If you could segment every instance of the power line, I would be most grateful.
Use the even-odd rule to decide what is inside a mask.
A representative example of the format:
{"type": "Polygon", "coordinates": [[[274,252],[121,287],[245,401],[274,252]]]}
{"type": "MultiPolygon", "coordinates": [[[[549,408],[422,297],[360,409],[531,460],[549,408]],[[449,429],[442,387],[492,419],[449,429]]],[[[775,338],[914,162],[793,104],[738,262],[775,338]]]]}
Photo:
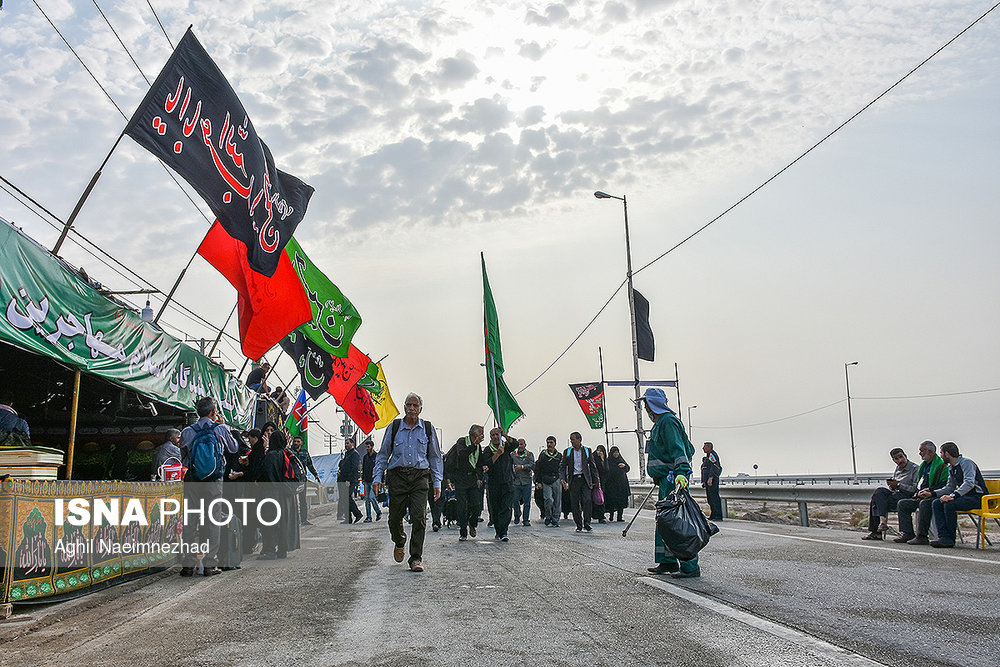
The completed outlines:
{"type": "Polygon", "coordinates": [[[766,180],[701,227],[660,255],[633,272],[633,276],[657,262],[706,229],[766,186],[833,136],[898,86],[919,69],[949,46],[999,6],[999,1],[940,47],[869,102],[798,156],[766,180]]]}
{"type": "Polygon", "coordinates": [[[916,399],[931,398],[978,394],[1000,391],[1000,387],[992,388],[976,390],[944,393],[923,395],[899,396],[869,397],[856,397],[852,396],[852,400],[895,400],[916,399]]]}
{"type": "Polygon", "coordinates": [[[607,307],[623,286],[627,283],[627,278],[618,286],[604,304],[584,328],[562,352],[558,355],[554,361],[533,380],[520,390],[514,393],[515,397],[530,387],[549,371],[573,346],[584,334],[607,307]]]}
{"type": "Polygon", "coordinates": [[[147,4],[149,7],[161,30],[167,41],[172,51],[175,48],[167,33],[164,27],[150,1],[151,0],[147,0],[147,4]]]}
{"type": "Polygon", "coordinates": [[[96,0],[92,0],[94,5],[102,16],[116,38],[148,85],[152,85],[150,81],[134,58],[129,50],[99,5],[96,0]]]}
{"type": "Polygon", "coordinates": [[[844,398],[829,404],[810,410],[790,416],[762,422],[732,426],[703,426],[699,424],[696,428],[701,429],[716,429],[721,430],[746,428],[759,426],[776,423],[793,419],[824,410],[845,402],[848,399],[844,398]]]}
{"type": "MultiPolygon", "coordinates": [[[[999,1],[987,10],[953,37],[848,118],[786,165],[722,212],[667,250],[652,260],[633,272],[633,276],[648,268],[696,236],[740,205],[777,178],[825,142],[894,89],[919,69],[949,46],[988,15],[1000,6],[999,1]]],[[[531,386],[554,366],[582,336],[609,304],[605,303],[584,329],[556,359],[530,383],[514,394],[516,396],[531,386]]],[[[620,291],[622,284],[612,293],[612,298],[620,291]]],[[[721,428],[740,428],[738,427],[717,427],[721,428]]]]}

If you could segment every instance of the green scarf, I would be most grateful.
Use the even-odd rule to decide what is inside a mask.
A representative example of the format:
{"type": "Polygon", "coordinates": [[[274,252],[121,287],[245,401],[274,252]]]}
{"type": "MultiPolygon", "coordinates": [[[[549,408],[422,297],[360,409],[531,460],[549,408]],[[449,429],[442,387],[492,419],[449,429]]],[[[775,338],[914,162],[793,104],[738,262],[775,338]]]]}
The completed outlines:
{"type": "Polygon", "coordinates": [[[550,459],[555,459],[559,458],[559,454],[558,450],[556,450],[550,454],[547,448],[541,452],[540,456],[545,456],[550,459]]]}
{"type": "Polygon", "coordinates": [[[480,448],[472,443],[470,435],[465,437],[466,447],[471,447],[473,451],[471,455],[470,453],[469,461],[473,468],[476,469],[480,453],[480,448]]]}

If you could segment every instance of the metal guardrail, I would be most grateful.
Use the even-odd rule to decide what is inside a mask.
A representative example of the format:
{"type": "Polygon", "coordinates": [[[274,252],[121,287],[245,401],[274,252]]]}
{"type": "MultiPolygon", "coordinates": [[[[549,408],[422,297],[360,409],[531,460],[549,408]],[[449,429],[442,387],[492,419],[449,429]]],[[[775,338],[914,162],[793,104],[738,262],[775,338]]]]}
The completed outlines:
{"type": "MultiPolygon", "coordinates": [[[[723,477],[720,491],[724,516],[728,516],[728,500],[748,500],[796,503],[799,509],[800,525],[809,527],[808,503],[869,506],[872,495],[876,489],[883,487],[889,473],[874,474],[858,475],[858,484],[852,483],[854,475],[777,476],[763,477],[723,477]]],[[[649,491],[652,485],[633,483],[631,487],[633,508],[649,491]]],[[[705,500],[706,493],[699,483],[690,487],[691,495],[699,500],[705,500]]],[[[981,471],[985,479],[1000,479],[1000,470],[981,471]]]]}

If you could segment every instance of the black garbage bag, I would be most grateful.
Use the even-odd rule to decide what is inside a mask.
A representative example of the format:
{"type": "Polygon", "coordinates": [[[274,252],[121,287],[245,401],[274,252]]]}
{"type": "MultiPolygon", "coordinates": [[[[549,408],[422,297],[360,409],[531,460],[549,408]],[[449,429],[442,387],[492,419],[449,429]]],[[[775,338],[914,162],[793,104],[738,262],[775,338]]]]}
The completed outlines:
{"type": "Polygon", "coordinates": [[[710,537],[719,531],[718,527],[707,519],[699,506],[686,489],[673,492],[656,504],[656,530],[671,553],[680,560],[691,560],[708,544],[710,537]]]}
{"type": "Polygon", "coordinates": [[[544,497],[543,490],[536,488],[533,494],[534,501],[539,510],[544,513],[545,510],[544,505],[544,497]]]}

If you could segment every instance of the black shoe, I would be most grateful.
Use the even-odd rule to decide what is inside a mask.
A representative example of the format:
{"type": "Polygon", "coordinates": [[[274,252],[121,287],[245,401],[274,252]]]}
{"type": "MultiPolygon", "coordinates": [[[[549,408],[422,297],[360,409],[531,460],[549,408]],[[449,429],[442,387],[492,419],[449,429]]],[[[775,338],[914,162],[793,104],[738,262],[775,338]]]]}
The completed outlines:
{"type": "Polygon", "coordinates": [[[194,572],[194,567],[182,567],[179,574],[183,577],[189,577],[193,576],[194,572]]]}
{"type": "Polygon", "coordinates": [[[381,520],[381,513],[379,516],[378,514],[375,520],[376,522],[381,520]]]}
{"type": "Polygon", "coordinates": [[[440,530],[441,526],[440,524],[435,523],[434,525],[433,523],[432,530],[433,532],[437,532],[440,530]]]}
{"type": "Polygon", "coordinates": [[[369,517],[368,517],[362,522],[367,523],[371,523],[372,521],[373,520],[369,517]]]}
{"type": "Polygon", "coordinates": [[[499,540],[502,542],[508,542],[509,540],[508,536],[505,534],[501,536],[500,535],[499,540]]]}
{"type": "Polygon", "coordinates": [[[675,579],[692,578],[697,578],[701,576],[700,568],[690,572],[680,572],[682,571],[672,573],[670,576],[675,579]]]}
{"type": "Polygon", "coordinates": [[[593,528],[589,525],[585,525],[583,529],[587,532],[592,532],[593,528]]]}
{"type": "Polygon", "coordinates": [[[208,577],[217,575],[223,572],[222,568],[214,567],[212,568],[206,568],[203,573],[203,576],[208,577]]]}
{"type": "Polygon", "coordinates": [[[916,538],[917,537],[913,534],[904,533],[898,537],[893,540],[896,543],[906,543],[916,538]]]}
{"type": "Polygon", "coordinates": [[[531,526],[531,522],[530,521],[526,519],[523,523],[522,525],[526,527],[530,527],[531,526]]]}
{"type": "Polygon", "coordinates": [[[581,527],[577,527],[575,532],[579,533],[582,532],[583,529],[581,527]]]}
{"type": "Polygon", "coordinates": [[[599,524],[605,524],[606,522],[607,521],[603,518],[600,518],[598,521],[599,524]]]}
{"type": "Polygon", "coordinates": [[[931,547],[938,548],[952,548],[955,546],[955,542],[947,542],[939,540],[934,541],[930,541],[929,543],[931,547]]]}
{"type": "Polygon", "coordinates": [[[470,526],[469,529],[469,533],[470,537],[475,538],[477,537],[477,531],[475,526],[470,526]]]}
{"type": "Polygon", "coordinates": [[[652,574],[667,574],[677,572],[679,571],[679,565],[676,563],[658,563],[655,567],[647,568],[647,571],[652,574]]]}
{"type": "Polygon", "coordinates": [[[305,520],[301,522],[302,527],[303,526],[310,526],[315,524],[311,524],[313,523],[307,520],[305,520]]]}
{"type": "Polygon", "coordinates": [[[930,543],[927,536],[916,536],[908,542],[908,544],[915,545],[927,545],[930,543]]]}

